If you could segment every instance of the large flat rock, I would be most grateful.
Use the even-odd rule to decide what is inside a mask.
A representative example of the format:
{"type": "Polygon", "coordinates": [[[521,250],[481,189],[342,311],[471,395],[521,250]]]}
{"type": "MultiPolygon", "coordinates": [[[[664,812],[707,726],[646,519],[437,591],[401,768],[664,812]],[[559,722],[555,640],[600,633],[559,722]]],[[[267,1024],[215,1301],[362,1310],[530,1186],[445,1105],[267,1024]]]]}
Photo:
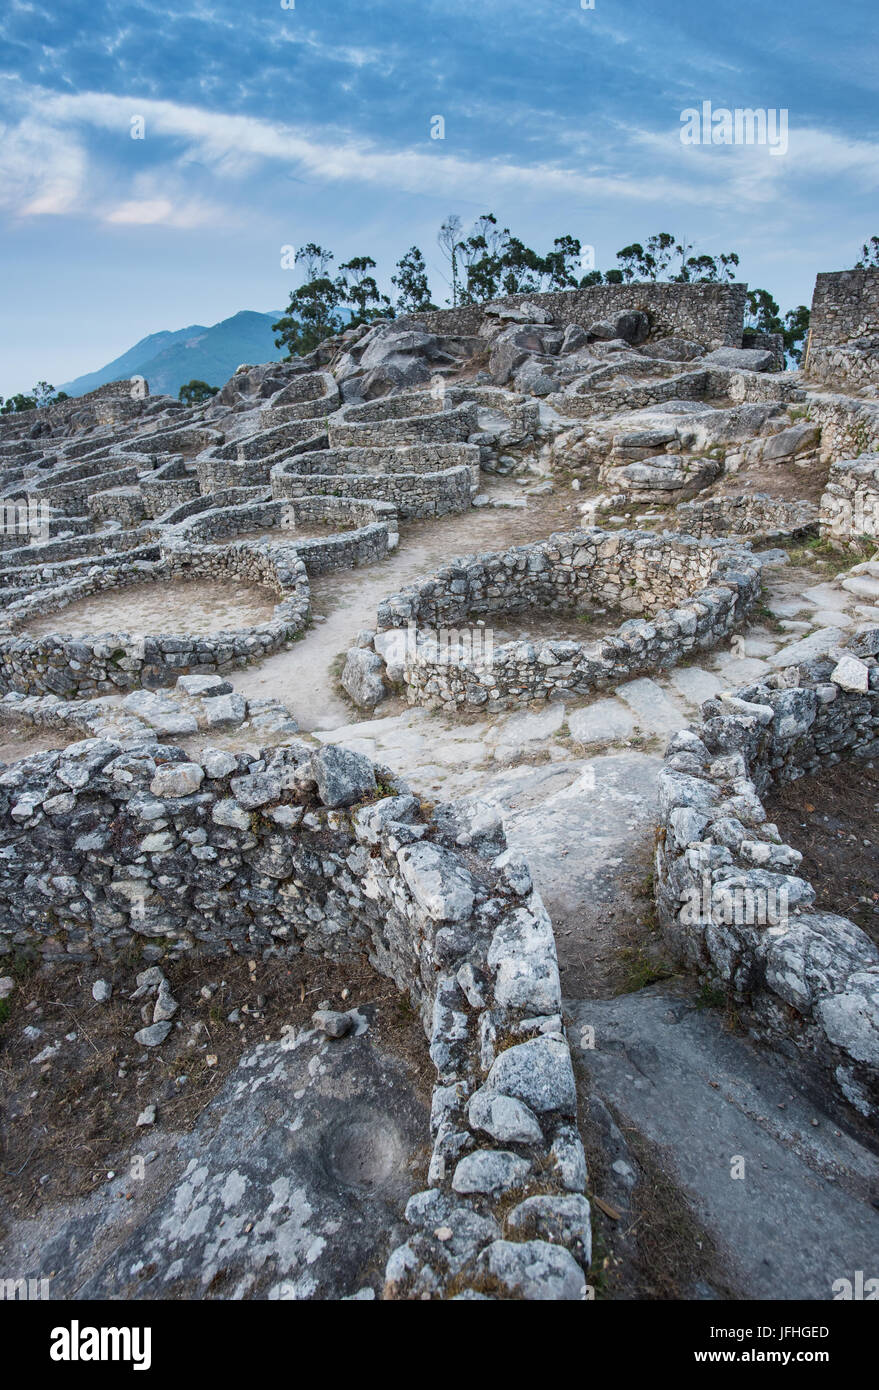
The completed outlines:
{"type": "Polygon", "coordinates": [[[260,1044],[242,1060],[188,1135],[138,1136],[135,1153],[161,1146],[141,1181],[124,1169],[97,1191],[63,1211],[47,1209],[35,1220],[16,1223],[5,1238],[6,1265],[36,1278],[54,1271],[52,1294],[54,1298],[142,1299],[333,1299],[379,1295],[386,1256],[406,1235],[401,1213],[409,1196],[422,1185],[428,1118],[425,1101],[414,1092],[409,1067],[373,1041],[365,1015],[357,1014],[353,1032],[333,1042],[314,1030],[287,1031],[280,1040],[260,1044]]]}
{"type": "Polygon", "coordinates": [[[647,676],[623,683],[616,690],[615,694],[633,710],[637,723],[644,732],[653,735],[673,734],[688,724],[687,716],[680,707],[661,686],[647,676]]]}
{"type": "Polygon", "coordinates": [[[560,961],[562,984],[566,993],[598,993],[610,990],[620,971],[619,927],[630,922],[645,906],[639,898],[652,863],[657,775],[662,763],[661,757],[628,749],[589,760],[511,769],[487,781],[480,795],[500,805],[509,844],[526,855],[536,885],[552,918],[560,961]]]}
{"type": "Polygon", "coordinates": [[[782,668],[819,659],[834,647],[844,642],[844,633],[838,625],[822,628],[796,642],[783,648],[772,658],[771,663],[775,668],[782,668]]]}
{"type": "Polygon", "coordinates": [[[875,1268],[879,1241],[879,1214],[872,1202],[879,1197],[879,1162],[860,1139],[802,1095],[797,1067],[727,1031],[717,1010],[699,1010],[690,998],[659,986],[615,999],[578,1001],[566,1005],[574,1025],[568,1031],[576,1059],[587,1071],[593,1091],[620,1116],[623,1131],[632,1126],[654,1146],[657,1160],[685,1194],[701,1224],[714,1239],[734,1279],[750,1298],[777,1300],[830,1300],[833,1281],[875,1268]],[[583,1030],[595,1028],[595,1050],[582,1048],[583,1030]],[[744,1159],[744,1178],[731,1176],[736,1158],[744,1159]]]}

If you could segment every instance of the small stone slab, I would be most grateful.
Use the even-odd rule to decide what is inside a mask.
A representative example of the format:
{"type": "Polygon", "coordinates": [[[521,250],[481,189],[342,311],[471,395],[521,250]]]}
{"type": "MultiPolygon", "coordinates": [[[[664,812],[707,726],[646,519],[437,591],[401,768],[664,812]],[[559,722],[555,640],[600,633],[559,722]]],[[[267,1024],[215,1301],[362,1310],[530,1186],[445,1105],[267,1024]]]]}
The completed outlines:
{"type": "Polygon", "coordinates": [[[855,656],[843,656],[831,673],[831,680],[843,689],[857,693],[866,693],[869,689],[869,667],[855,656]]]}
{"type": "Polygon", "coordinates": [[[142,1046],[151,1047],[157,1046],[164,1042],[171,1029],[171,1023],[167,1021],[161,1021],[140,1029],[134,1036],[134,1041],[142,1046]]]}
{"type": "Polygon", "coordinates": [[[202,702],[202,708],[208,729],[238,727],[244,722],[247,712],[247,704],[243,696],[234,692],[205,698],[202,702]]]}
{"type": "Polygon", "coordinates": [[[176,683],[177,688],[189,696],[198,698],[213,697],[230,694],[234,691],[232,684],[220,676],[207,674],[180,675],[176,683]]]}
{"type": "Polygon", "coordinates": [[[716,673],[694,666],[675,668],[668,673],[671,682],[679,694],[690,704],[698,707],[705,701],[713,698],[724,689],[724,682],[716,673]]]}

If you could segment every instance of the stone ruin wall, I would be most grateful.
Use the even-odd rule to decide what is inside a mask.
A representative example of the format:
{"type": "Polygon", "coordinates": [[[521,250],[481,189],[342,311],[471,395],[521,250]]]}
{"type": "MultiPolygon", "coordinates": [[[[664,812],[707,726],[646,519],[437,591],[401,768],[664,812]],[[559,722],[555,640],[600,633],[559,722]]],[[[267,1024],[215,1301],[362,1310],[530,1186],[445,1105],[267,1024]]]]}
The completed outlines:
{"type": "MultiPolygon", "coordinates": [[[[436,472],[426,471],[373,474],[351,472],[307,473],[299,472],[298,460],[291,465],[280,463],[273,468],[270,481],[275,498],[299,499],[310,495],[315,489],[349,499],[368,498],[379,499],[394,505],[402,518],[411,519],[459,513],[469,510],[474,490],[472,466],[462,465],[436,472]]],[[[313,455],[313,467],[320,467],[320,455],[313,455]]],[[[332,460],[322,466],[332,467],[332,460]]]]}
{"type": "Polygon", "coordinates": [[[821,501],[821,534],[847,541],[854,537],[871,537],[879,542],[879,453],[866,453],[853,460],[842,460],[831,465],[828,482],[821,501]]]}
{"type": "Polygon", "coordinates": [[[863,1116],[879,1116],[879,1035],[876,1024],[879,995],[879,951],[855,923],[834,913],[812,911],[816,895],[811,883],[795,874],[803,855],[782,842],[760,799],[776,785],[810,775],[846,759],[870,759],[879,755],[879,629],[874,624],[854,635],[849,647],[869,673],[867,690],[853,690],[835,660],[820,661],[810,674],[800,667],[704,703],[701,723],[676,735],[669,744],[659,789],[660,813],[654,884],[658,921],[674,958],[712,985],[719,984],[765,1039],[785,1049],[793,1040],[816,1087],[820,1071],[863,1116]]]}
{"type": "Polygon", "coordinates": [[[879,331],[879,269],[855,269],[846,271],[818,274],[812,301],[809,350],[843,345],[854,339],[873,335],[879,331]]]}
{"type": "MultiPolygon", "coordinates": [[[[493,307],[516,308],[523,304],[534,304],[551,314],[558,325],[575,324],[585,329],[597,321],[630,310],[644,311],[651,320],[651,338],[678,336],[705,343],[711,349],[742,346],[747,286],[741,283],[727,285],[703,284],[634,283],[546,293],[508,296],[492,301],[493,307]]],[[[473,305],[410,315],[396,321],[399,326],[420,326],[430,332],[449,335],[476,335],[483,320],[486,305],[473,305]]]]}
{"type": "Polygon", "coordinates": [[[793,380],[789,380],[782,374],[713,367],[687,371],[664,380],[612,387],[606,390],[579,395],[560,392],[550,393],[546,398],[547,403],[566,416],[579,419],[611,411],[631,411],[646,408],[674,400],[701,400],[709,397],[728,396],[737,404],[751,403],[755,404],[777,402],[791,405],[807,399],[807,392],[793,380]]]}
{"type": "Polygon", "coordinates": [[[479,618],[524,611],[569,612],[588,602],[650,616],[630,618],[610,636],[585,644],[568,641],[511,643],[493,648],[490,666],[478,660],[455,663],[429,640],[387,660],[399,666],[408,701],[436,708],[487,707],[494,710],[528,702],[588,693],[622,678],[668,668],[695,651],[713,647],[741,623],[762,588],[760,566],[748,550],[718,541],[695,542],[691,537],[643,532],[609,533],[596,529],[554,535],[548,541],[493,554],[465,557],[383,603],[376,619],[380,633],[415,627],[456,630],[479,618]]]}
{"type": "Polygon", "coordinates": [[[8,604],[5,613],[6,636],[0,632],[0,690],[28,694],[91,695],[131,689],[142,683],[150,687],[170,685],[184,672],[222,673],[272,653],[304,631],[310,615],[309,573],[320,574],[370,563],[385,557],[397,533],[396,510],[384,503],[350,505],[333,498],[293,504],[313,518],[318,513],[374,518],[351,531],[298,542],[279,528],[278,540],[212,546],[206,537],[227,536],[249,524],[279,524],[283,508],[276,501],[247,506],[230,519],[228,511],[198,511],[192,524],[200,544],[194,544],[187,524],[163,529],[161,544],[126,550],[109,557],[94,556],[85,538],[64,543],[64,551],[81,549],[84,559],[68,562],[75,571],[55,575],[56,583],[27,594],[28,577],[17,577],[23,596],[8,604]],[[63,608],[90,594],[175,578],[214,579],[225,585],[235,580],[269,589],[279,598],[272,621],[250,628],[199,634],[182,633],[145,636],[123,632],[76,638],[63,633],[63,608]],[[26,631],[29,616],[58,611],[60,633],[34,637],[26,631]]]}
{"type": "Polygon", "coordinates": [[[25,694],[91,695],[172,684],[185,672],[214,673],[231,669],[275,651],[304,630],[310,609],[305,565],[291,547],[262,548],[232,545],[223,548],[191,547],[185,551],[169,550],[161,561],[138,561],[125,554],[114,564],[66,582],[57,589],[39,592],[10,606],[19,625],[25,627],[29,614],[63,609],[64,604],[96,592],[165,579],[173,575],[229,581],[233,577],[272,589],[279,597],[273,621],[252,628],[211,633],[146,636],[123,632],[76,638],[62,633],[36,637],[25,632],[0,638],[0,689],[25,694]]]}
{"type": "Polygon", "coordinates": [[[373,966],[411,997],[423,1021],[436,1077],[431,1112],[429,1186],[406,1204],[408,1238],[388,1259],[385,1294],[392,1298],[466,1298],[521,1289],[535,1260],[543,1267],[544,1297],[583,1299],[591,1249],[586,1163],[576,1124],[576,1086],[561,1014],[561,992],[552,926],[522,856],[507,849],[500,818],[486,808],[444,805],[427,812],[415,797],[386,784],[391,775],[356,753],[328,746],[316,752],[298,742],[258,754],[203,750],[196,762],[177,749],[154,744],[126,750],[107,740],[91,739],[58,752],[37,755],[0,772],[0,933],[9,944],[37,944],[45,957],[116,960],[138,941],[151,961],[190,953],[315,954],[336,958],[365,950],[373,966]]]}
{"type": "Polygon", "coordinates": [[[852,390],[879,386],[879,269],[855,269],[817,275],[811,310],[810,332],[804,360],[804,371],[814,380],[838,385],[844,381],[852,390]]]}
{"type": "Polygon", "coordinates": [[[809,502],[788,502],[760,493],[745,495],[708,498],[681,503],[675,509],[676,523],[684,533],[699,538],[733,536],[745,538],[759,538],[764,541],[793,539],[818,531],[819,510],[809,502]]]}
{"type": "Polygon", "coordinates": [[[22,546],[5,551],[2,557],[3,567],[0,571],[0,588],[31,587],[35,581],[34,576],[38,570],[45,570],[50,579],[54,577],[58,566],[69,562],[88,559],[97,564],[110,561],[115,552],[126,552],[128,558],[158,558],[159,552],[154,533],[148,527],[134,530],[114,532],[98,536],[90,531],[70,537],[51,540],[39,546],[22,546]],[[134,555],[144,547],[150,548],[151,553],[134,555]]]}
{"type": "Polygon", "coordinates": [[[124,425],[141,419],[159,411],[184,411],[186,407],[171,397],[150,397],[148,383],[144,382],[141,389],[143,394],[134,395],[131,379],[124,378],[106,384],[81,396],[51,403],[37,410],[0,416],[0,440],[7,440],[37,437],[45,430],[78,429],[110,424],[124,425]]]}

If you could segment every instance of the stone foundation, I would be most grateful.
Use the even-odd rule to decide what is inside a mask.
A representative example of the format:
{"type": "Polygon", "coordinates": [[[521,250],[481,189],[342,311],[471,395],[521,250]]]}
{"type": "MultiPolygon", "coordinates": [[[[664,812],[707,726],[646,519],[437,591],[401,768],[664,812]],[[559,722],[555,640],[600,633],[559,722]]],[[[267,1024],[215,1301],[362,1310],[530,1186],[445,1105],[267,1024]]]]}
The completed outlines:
{"type": "Polygon", "coordinates": [[[464,557],[411,588],[389,598],[379,609],[377,625],[380,631],[414,628],[416,643],[408,635],[399,653],[387,659],[400,667],[408,701],[434,707],[499,709],[534,701],[583,694],[631,676],[672,666],[691,653],[715,646],[739,624],[757,598],[761,586],[759,561],[746,548],[669,533],[607,532],[594,528],[550,537],[548,541],[493,554],[464,557]],[[612,636],[587,644],[565,641],[511,643],[494,648],[488,656],[473,651],[485,635],[477,628],[461,634],[473,620],[532,609],[547,612],[572,612],[589,603],[641,615],[624,623],[612,636]]]}
{"type": "Polygon", "coordinates": [[[685,966],[728,992],[759,1035],[788,1051],[792,1042],[819,1086],[832,1085],[865,1116],[879,1115],[879,952],[866,935],[848,919],[828,912],[812,912],[815,895],[812,885],[795,874],[802,855],[784,843],[767,818],[761,799],[772,786],[808,775],[846,759],[875,757],[879,752],[879,629],[874,627],[853,639],[854,653],[873,653],[855,660],[870,688],[854,693],[850,674],[833,659],[796,669],[704,704],[701,724],[678,734],[669,745],[660,785],[661,816],[656,854],[655,892],[658,920],[669,948],[685,966]]]}
{"type": "Polygon", "coordinates": [[[36,755],[0,773],[0,939],[6,947],[35,946],[46,957],[115,960],[138,940],[154,959],[193,953],[207,956],[311,953],[334,958],[361,951],[410,998],[423,1019],[435,1073],[428,1189],[411,1198],[405,1213],[411,1236],[387,1261],[386,1298],[585,1298],[591,1243],[585,1160],[576,1125],[576,1086],[561,1015],[561,993],[552,927],[523,858],[507,849],[501,822],[487,807],[440,806],[431,814],[401,788],[380,795],[390,775],[358,754],[331,746],[315,752],[297,741],[256,755],[205,749],[196,761],[174,748],[154,744],[128,747],[95,738],[53,753],[36,755]]]}
{"type": "MultiPolygon", "coordinates": [[[[192,547],[168,550],[159,561],[129,562],[123,556],[118,563],[70,580],[57,589],[41,590],[6,607],[7,622],[24,631],[0,638],[0,689],[29,695],[49,693],[70,697],[173,684],[181,673],[219,673],[264,657],[304,631],[309,616],[309,591],[304,563],[291,545],[248,545],[244,543],[225,547],[192,547]],[[76,637],[65,634],[32,637],[25,631],[28,615],[62,610],[69,603],[93,593],[145,583],[166,581],[175,577],[210,578],[226,585],[239,580],[271,589],[279,598],[272,621],[252,628],[211,633],[146,636],[124,632],[76,637]]],[[[386,541],[387,531],[381,526],[381,540],[386,541]]]]}
{"type": "Polygon", "coordinates": [[[817,508],[808,502],[788,502],[762,493],[747,496],[715,497],[683,503],[674,510],[682,531],[697,537],[737,536],[767,540],[786,540],[800,537],[817,531],[819,515],[817,508]]]}
{"type": "MultiPolygon", "coordinates": [[[[549,315],[553,323],[563,326],[573,323],[587,329],[596,321],[613,317],[627,310],[638,310],[647,314],[651,324],[651,341],[671,336],[694,339],[712,348],[741,346],[747,286],[743,284],[706,284],[635,283],[627,285],[611,285],[542,294],[526,294],[504,297],[492,302],[492,309],[516,309],[531,303],[549,315]]],[[[474,305],[407,316],[397,321],[398,326],[421,326],[429,332],[444,334],[476,334],[483,322],[488,305],[474,305]]]]}
{"type": "Polygon", "coordinates": [[[821,534],[843,540],[852,540],[865,536],[879,539],[879,453],[867,453],[856,459],[842,460],[831,465],[827,486],[821,501],[821,534]]]}
{"type": "Polygon", "coordinates": [[[879,270],[870,268],[818,275],[813,296],[809,337],[804,358],[804,370],[811,379],[839,387],[840,383],[852,390],[868,390],[875,394],[879,384],[879,270]]]}
{"type": "Polygon", "coordinates": [[[443,402],[424,392],[414,392],[346,406],[328,419],[329,442],[332,448],[371,447],[378,446],[384,448],[394,444],[439,443],[464,442],[479,429],[477,407],[471,402],[443,410],[443,402]]]}

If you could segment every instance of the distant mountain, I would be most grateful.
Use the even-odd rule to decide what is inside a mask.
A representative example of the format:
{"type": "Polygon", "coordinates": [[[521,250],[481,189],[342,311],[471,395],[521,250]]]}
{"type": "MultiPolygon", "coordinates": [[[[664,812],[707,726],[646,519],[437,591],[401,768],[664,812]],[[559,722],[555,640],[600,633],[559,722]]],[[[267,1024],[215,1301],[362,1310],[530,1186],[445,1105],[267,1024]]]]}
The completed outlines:
{"type": "Polygon", "coordinates": [[[271,325],[279,319],[283,311],[264,313],[242,311],[210,327],[195,325],[176,331],[161,331],[144,338],[129,350],[97,371],[83,375],[59,387],[72,396],[79,396],[111,381],[138,375],[146,377],[151,395],[168,394],[176,397],[181,386],[196,378],[214,386],[222,386],[240,364],[281,360],[285,353],[275,347],[271,325]]]}

